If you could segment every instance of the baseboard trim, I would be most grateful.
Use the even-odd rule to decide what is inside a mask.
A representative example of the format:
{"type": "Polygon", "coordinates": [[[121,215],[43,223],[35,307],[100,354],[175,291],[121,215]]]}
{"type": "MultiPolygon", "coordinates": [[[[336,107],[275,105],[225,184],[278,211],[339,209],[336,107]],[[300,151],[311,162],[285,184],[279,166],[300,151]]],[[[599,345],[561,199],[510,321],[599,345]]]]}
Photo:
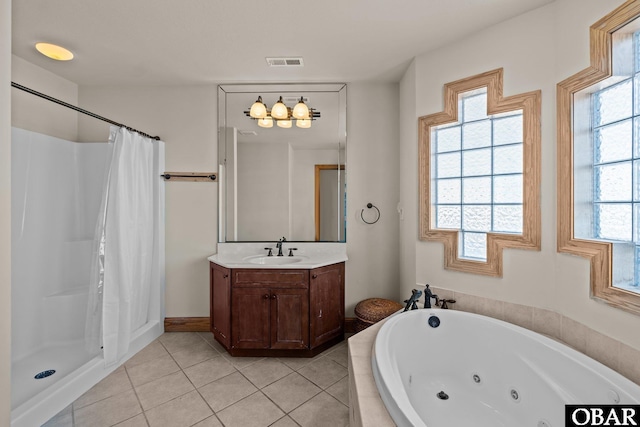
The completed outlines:
{"type": "MultiPolygon", "coordinates": [[[[164,321],[165,332],[206,332],[210,331],[210,317],[167,317],[164,321]]],[[[357,333],[356,326],[357,318],[345,318],[344,325],[345,333],[357,333]]]]}
{"type": "Polygon", "coordinates": [[[165,332],[206,332],[210,331],[210,317],[167,317],[164,321],[165,332]]]}
{"type": "Polygon", "coordinates": [[[345,333],[356,333],[358,332],[356,328],[356,326],[357,318],[353,318],[349,317],[344,319],[344,327],[345,333]]]}

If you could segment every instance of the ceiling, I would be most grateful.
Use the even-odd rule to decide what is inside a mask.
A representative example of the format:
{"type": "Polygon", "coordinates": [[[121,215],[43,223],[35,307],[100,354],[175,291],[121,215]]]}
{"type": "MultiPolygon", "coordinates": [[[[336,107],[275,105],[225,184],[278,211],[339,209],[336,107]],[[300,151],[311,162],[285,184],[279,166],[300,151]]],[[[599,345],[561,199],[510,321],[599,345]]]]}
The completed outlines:
{"type": "Polygon", "coordinates": [[[320,1],[294,0],[13,0],[12,49],[14,54],[80,85],[173,85],[242,82],[317,82],[398,81],[413,57],[474,33],[481,29],[548,3],[554,0],[326,0],[320,1]],[[74,61],[58,62],[44,57],[35,51],[34,45],[38,40],[64,45],[76,54],[74,61]],[[264,57],[300,57],[304,58],[304,67],[268,67],[264,57]]]}

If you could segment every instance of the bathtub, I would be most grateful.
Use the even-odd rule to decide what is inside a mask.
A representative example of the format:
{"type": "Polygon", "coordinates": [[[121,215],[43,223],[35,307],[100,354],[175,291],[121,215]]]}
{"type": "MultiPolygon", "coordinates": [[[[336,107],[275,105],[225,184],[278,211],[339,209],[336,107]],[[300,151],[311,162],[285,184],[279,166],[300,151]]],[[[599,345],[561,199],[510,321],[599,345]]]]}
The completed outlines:
{"type": "Polygon", "coordinates": [[[565,404],[640,404],[640,387],[602,364],[558,342],[531,331],[496,319],[461,311],[434,309],[421,309],[394,315],[380,329],[376,337],[372,354],[372,368],[375,382],[384,403],[394,422],[399,426],[417,426],[440,427],[444,426],[507,427],[520,426],[557,427],[564,426],[565,404]]]}

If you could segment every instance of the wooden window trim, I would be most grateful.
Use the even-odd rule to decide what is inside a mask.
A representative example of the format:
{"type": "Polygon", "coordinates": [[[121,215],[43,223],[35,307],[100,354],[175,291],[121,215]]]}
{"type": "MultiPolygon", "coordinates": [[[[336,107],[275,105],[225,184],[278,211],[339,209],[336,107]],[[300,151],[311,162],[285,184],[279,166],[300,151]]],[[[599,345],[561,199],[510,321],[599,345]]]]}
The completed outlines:
{"type": "Polygon", "coordinates": [[[445,84],[444,89],[444,108],[442,112],[419,117],[419,170],[420,210],[420,240],[437,241],[444,244],[444,268],[469,273],[501,277],[503,270],[502,253],[504,248],[514,248],[540,250],[541,240],[541,215],[539,199],[540,187],[541,128],[540,124],[541,108],[541,90],[534,91],[503,98],[503,69],[501,68],[445,84]],[[458,95],[483,87],[487,87],[487,111],[489,115],[518,110],[523,110],[523,234],[487,233],[487,262],[458,258],[458,231],[432,228],[433,208],[431,204],[431,172],[430,168],[431,150],[431,127],[458,122],[458,95]]]}
{"type": "Polygon", "coordinates": [[[590,287],[592,296],[614,306],[640,315],[640,295],[612,286],[613,256],[613,248],[611,243],[574,238],[574,196],[573,165],[574,143],[572,118],[574,97],[576,93],[612,76],[613,68],[612,59],[613,33],[640,16],[640,0],[629,0],[590,27],[590,66],[559,83],[557,89],[557,209],[557,248],[558,252],[582,256],[590,260],[590,287]]]}

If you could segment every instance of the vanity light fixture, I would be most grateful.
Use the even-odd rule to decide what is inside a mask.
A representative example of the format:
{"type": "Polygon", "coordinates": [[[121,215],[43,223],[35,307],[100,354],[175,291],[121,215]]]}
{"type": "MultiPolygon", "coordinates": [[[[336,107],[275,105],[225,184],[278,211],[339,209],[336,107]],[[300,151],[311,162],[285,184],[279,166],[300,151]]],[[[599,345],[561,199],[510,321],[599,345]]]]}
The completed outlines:
{"type": "Polygon", "coordinates": [[[305,103],[304,104],[304,99],[302,96],[299,101],[295,106],[293,109],[292,114],[295,119],[300,120],[304,120],[309,118],[309,110],[305,103]]]}
{"type": "Polygon", "coordinates": [[[300,128],[310,128],[311,126],[311,119],[297,119],[296,122],[296,126],[300,128]]]}
{"type": "Polygon", "coordinates": [[[255,103],[251,106],[250,112],[250,116],[254,118],[261,119],[265,118],[267,115],[267,110],[266,106],[262,101],[262,100],[261,96],[259,96],[255,103]]]}
{"type": "Polygon", "coordinates": [[[296,126],[300,128],[310,128],[312,121],[320,117],[320,112],[308,107],[304,101],[304,97],[301,96],[300,99],[293,109],[286,106],[281,95],[271,109],[268,109],[262,100],[262,96],[258,96],[257,100],[253,103],[249,111],[244,111],[245,115],[258,121],[258,126],[265,128],[272,128],[274,120],[279,128],[291,128],[294,119],[296,122],[296,126]]]}
{"type": "Polygon", "coordinates": [[[258,119],[258,126],[265,128],[269,128],[273,127],[273,119],[270,117],[263,117],[265,118],[258,119]]]}
{"type": "Polygon", "coordinates": [[[292,121],[288,119],[284,120],[277,120],[276,123],[278,127],[285,128],[291,128],[292,126],[292,121]]]}
{"type": "Polygon", "coordinates": [[[61,46],[49,43],[40,42],[35,44],[35,48],[42,54],[52,59],[60,61],[66,61],[70,60],[74,58],[74,54],[69,50],[61,46]]]}
{"type": "Polygon", "coordinates": [[[284,103],[282,97],[283,96],[280,96],[278,101],[274,104],[271,110],[271,117],[277,120],[284,120],[288,118],[289,114],[288,109],[284,103]]]}

